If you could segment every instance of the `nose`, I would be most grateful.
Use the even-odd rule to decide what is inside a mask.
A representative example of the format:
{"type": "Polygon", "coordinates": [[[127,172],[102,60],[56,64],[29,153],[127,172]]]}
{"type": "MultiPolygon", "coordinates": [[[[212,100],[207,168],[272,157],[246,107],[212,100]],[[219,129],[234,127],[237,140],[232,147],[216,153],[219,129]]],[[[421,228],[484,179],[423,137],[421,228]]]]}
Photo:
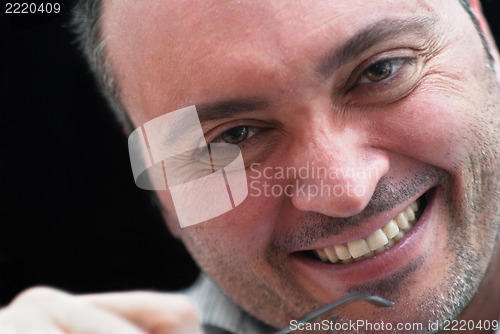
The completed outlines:
{"type": "Polygon", "coordinates": [[[302,211],[312,211],[333,217],[349,217],[358,214],[366,207],[372,196],[379,181],[389,171],[389,156],[387,151],[370,146],[364,131],[347,127],[333,132],[327,123],[296,137],[293,148],[289,155],[293,157],[292,162],[299,172],[293,181],[294,191],[291,199],[293,206],[302,211]]]}

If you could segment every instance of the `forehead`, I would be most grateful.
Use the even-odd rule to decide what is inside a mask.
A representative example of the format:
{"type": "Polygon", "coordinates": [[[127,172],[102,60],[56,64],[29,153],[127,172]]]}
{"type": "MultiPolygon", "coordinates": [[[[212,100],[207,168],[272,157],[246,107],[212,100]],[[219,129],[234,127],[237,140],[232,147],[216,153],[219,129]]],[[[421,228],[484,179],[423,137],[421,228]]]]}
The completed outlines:
{"type": "MultiPolygon", "coordinates": [[[[360,29],[388,17],[404,19],[413,16],[439,17],[448,12],[441,1],[409,0],[377,0],[295,1],[283,0],[255,1],[251,0],[155,1],[110,0],[105,2],[103,27],[107,42],[107,50],[121,87],[133,101],[125,101],[132,109],[168,111],[198,102],[198,98],[224,91],[225,94],[240,95],[258,83],[254,81],[257,69],[260,81],[271,73],[292,80],[307,68],[304,62],[314,61],[318,54],[344,42],[351,37],[360,29]],[[143,96],[146,89],[149,99],[143,96]]],[[[270,83],[277,77],[268,77],[270,83]]]]}

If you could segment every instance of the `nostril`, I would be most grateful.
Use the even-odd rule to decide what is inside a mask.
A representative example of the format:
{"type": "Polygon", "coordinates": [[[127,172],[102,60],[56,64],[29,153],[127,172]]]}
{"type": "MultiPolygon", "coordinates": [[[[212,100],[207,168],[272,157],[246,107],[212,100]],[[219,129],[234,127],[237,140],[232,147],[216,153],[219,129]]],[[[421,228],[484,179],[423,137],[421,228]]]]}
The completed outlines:
{"type": "Polygon", "coordinates": [[[302,184],[298,191],[294,191],[293,195],[291,198],[292,204],[300,211],[316,212],[330,217],[347,218],[358,214],[364,210],[368,204],[373,193],[369,191],[364,187],[356,187],[352,185],[347,185],[343,186],[338,184],[325,184],[320,182],[319,184],[315,183],[309,184],[302,184]]]}
{"type": "Polygon", "coordinates": [[[350,217],[358,214],[366,208],[380,180],[386,173],[389,167],[388,156],[373,151],[360,157],[341,161],[337,159],[329,164],[318,165],[306,164],[307,176],[302,174],[294,178],[292,204],[300,211],[316,212],[328,216],[342,218],[350,217]]]}
{"type": "Polygon", "coordinates": [[[345,218],[349,217],[354,216],[362,212],[366,207],[370,201],[371,195],[360,196],[356,195],[351,195],[351,194],[340,198],[334,203],[335,209],[338,213],[339,217],[345,218]]]}

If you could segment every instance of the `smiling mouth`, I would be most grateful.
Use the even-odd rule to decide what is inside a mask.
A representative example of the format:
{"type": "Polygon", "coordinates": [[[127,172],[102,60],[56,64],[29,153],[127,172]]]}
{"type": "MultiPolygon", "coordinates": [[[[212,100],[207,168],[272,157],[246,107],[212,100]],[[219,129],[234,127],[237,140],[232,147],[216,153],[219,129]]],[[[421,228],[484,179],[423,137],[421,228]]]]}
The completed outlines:
{"type": "Polygon", "coordinates": [[[381,228],[362,238],[350,241],[344,244],[337,244],[331,247],[313,250],[305,252],[307,256],[326,263],[339,264],[346,264],[364,260],[385,252],[393,247],[407,235],[418,222],[426,205],[425,195],[417,199],[401,212],[391,219],[381,228]]]}

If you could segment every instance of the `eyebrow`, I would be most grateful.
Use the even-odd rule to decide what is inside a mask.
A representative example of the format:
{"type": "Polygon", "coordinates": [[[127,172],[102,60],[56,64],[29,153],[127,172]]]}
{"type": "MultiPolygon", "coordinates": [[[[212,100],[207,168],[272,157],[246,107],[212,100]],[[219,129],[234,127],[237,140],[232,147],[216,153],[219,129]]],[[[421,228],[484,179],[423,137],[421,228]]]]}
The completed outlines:
{"type": "Polygon", "coordinates": [[[232,99],[219,102],[203,104],[197,104],[196,108],[201,123],[202,122],[213,120],[234,117],[235,115],[265,109],[269,106],[269,102],[267,100],[260,98],[244,98],[240,99],[232,99]]]}
{"type": "MultiPolygon", "coordinates": [[[[391,38],[394,38],[400,35],[410,33],[421,36],[428,37],[434,32],[435,21],[433,18],[422,16],[415,16],[408,18],[391,18],[378,21],[361,30],[339,47],[338,46],[328,53],[327,56],[320,60],[317,70],[321,77],[326,78],[330,77],[338,68],[348,61],[357,57],[375,45],[391,38]]],[[[249,97],[251,98],[232,99],[211,103],[196,104],[199,119],[201,123],[212,120],[235,117],[236,115],[256,111],[260,111],[264,110],[270,106],[269,101],[258,97],[249,97]]]]}
{"type": "Polygon", "coordinates": [[[378,43],[397,37],[401,35],[410,33],[413,35],[423,36],[428,38],[433,35],[436,20],[432,18],[423,16],[416,16],[404,19],[398,18],[389,18],[378,21],[370,25],[357,33],[349,39],[339,49],[338,47],[327,53],[327,56],[323,58],[317,70],[321,77],[326,78],[330,77],[337,69],[350,60],[358,57],[378,43]]]}

